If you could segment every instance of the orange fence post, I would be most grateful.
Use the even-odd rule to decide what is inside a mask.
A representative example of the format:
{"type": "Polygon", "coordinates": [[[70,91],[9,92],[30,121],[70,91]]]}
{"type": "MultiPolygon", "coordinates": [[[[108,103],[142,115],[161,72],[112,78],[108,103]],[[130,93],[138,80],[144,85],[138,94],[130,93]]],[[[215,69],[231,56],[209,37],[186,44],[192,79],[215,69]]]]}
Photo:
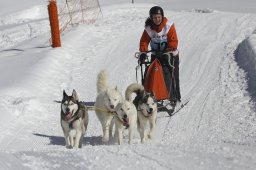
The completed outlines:
{"type": "Polygon", "coordinates": [[[61,47],[60,33],[59,26],[58,13],[57,9],[56,0],[49,0],[48,10],[50,23],[51,30],[52,42],[52,47],[61,47]]]}

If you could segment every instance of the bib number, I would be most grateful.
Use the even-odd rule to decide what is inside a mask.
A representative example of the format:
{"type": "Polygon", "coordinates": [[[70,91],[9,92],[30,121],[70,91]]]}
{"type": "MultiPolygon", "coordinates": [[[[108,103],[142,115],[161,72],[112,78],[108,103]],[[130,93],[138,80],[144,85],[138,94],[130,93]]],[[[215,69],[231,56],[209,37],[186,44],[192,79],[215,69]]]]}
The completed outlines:
{"type": "Polygon", "coordinates": [[[160,43],[155,42],[154,44],[156,45],[157,49],[155,50],[161,51],[165,50],[167,47],[167,42],[158,42],[160,43]]]}

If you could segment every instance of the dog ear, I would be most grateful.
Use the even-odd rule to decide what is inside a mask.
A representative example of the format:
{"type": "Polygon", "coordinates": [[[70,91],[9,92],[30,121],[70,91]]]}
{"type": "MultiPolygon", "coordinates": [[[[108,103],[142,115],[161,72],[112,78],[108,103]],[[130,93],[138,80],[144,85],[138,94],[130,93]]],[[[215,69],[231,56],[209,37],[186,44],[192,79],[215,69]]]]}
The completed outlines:
{"type": "Polygon", "coordinates": [[[151,97],[151,93],[150,92],[146,92],[144,95],[144,97],[151,97]]]}
{"type": "Polygon", "coordinates": [[[154,98],[154,95],[152,91],[149,93],[150,97],[154,98]]]}
{"type": "Polygon", "coordinates": [[[65,91],[64,89],[63,92],[63,99],[67,97],[68,97],[68,96],[65,91]]]}
{"type": "Polygon", "coordinates": [[[116,85],[115,90],[118,91],[118,87],[116,85]]]}
{"type": "Polygon", "coordinates": [[[148,99],[149,95],[147,94],[145,94],[140,100],[143,102],[141,103],[146,103],[148,99]]]}
{"type": "Polygon", "coordinates": [[[122,104],[123,103],[118,103],[115,108],[115,111],[118,111],[120,108],[122,104]]]}
{"type": "Polygon", "coordinates": [[[153,92],[151,90],[150,95],[156,103],[156,101],[157,101],[153,92]]]}
{"type": "Polygon", "coordinates": [[[78,97],[77,93],[73,88],[72,96],[74,99],[74,100],[78,101],[79,100],[78,97]]]}

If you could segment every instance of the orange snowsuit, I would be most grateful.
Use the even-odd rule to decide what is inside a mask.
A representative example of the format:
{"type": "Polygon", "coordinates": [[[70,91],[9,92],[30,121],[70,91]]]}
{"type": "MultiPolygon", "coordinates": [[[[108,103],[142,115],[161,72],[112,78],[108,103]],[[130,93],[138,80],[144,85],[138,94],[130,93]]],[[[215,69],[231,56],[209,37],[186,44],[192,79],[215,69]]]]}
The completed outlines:
{"type": "MultiPolygon", "coordinates": [[[[164,38],[166,42],[165,46],[166,46],[164,50],[167,51],[173,51],[177,49],[178,45],[178,38],[176,32],[175,26],[174,26],[173,22],[168,21],[168,19],[164,17],[162,23],[154,29],[152,29],[148,26],[146,26],[144,31],[140,40],[140,46],[139,50],[142,52],[144,52],[148,51],[148,46],[151,41],[156,37],[154,36],[162,36],[162,38],[164,38]]],[[[152,43],[151,45],[151,49],[154,50],[158,50],[156,49],[152,49],[152,43]]]]}

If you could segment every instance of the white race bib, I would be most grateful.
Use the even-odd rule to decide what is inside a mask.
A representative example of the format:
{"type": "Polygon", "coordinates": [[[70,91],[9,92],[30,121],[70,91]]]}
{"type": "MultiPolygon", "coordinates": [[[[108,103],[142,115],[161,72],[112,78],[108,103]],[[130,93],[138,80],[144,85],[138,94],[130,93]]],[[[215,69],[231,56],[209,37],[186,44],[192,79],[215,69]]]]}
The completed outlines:
{"type": "Polygon", "coordinates": [[[154,30],[150,29],[150,27],[149,26],[145,28],[145,29],[150,37],[151,39],[150,43],[151,49],[151,50],[156,51],[164,51],[167,47],[167,35],[173,23],[168,21],[160,32],[158,33],[154,30]]]}

